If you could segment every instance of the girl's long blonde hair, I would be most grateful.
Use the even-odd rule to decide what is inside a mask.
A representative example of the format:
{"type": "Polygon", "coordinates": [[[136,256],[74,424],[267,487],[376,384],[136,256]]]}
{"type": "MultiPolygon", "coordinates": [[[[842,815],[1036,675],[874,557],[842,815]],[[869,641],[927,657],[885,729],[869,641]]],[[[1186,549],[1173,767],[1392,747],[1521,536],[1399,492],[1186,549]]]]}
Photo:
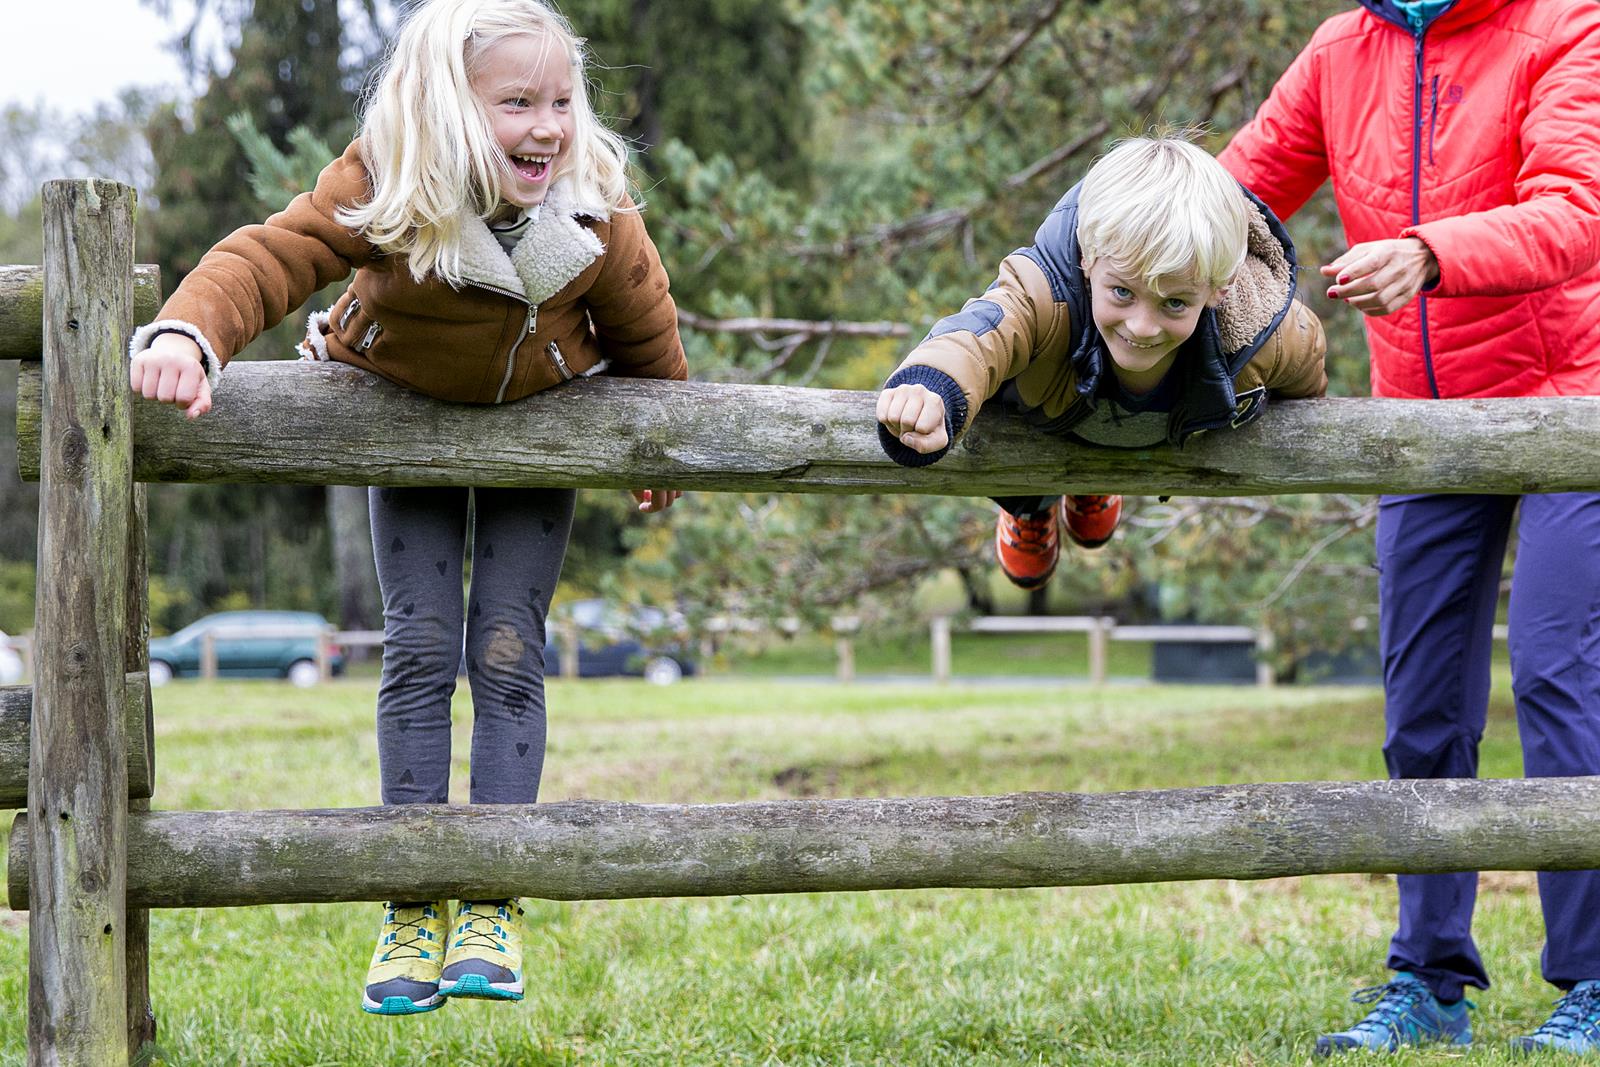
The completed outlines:
{"type": "Polygon", "coordinates": [[[341,208],[336,217],[386,252],[405,256],[414,279],[434,273],[453,285],[460,284],[461,215],[467,210],[487,219],[499,207],[502,178],[509,166],[494,137],[487,113],[470,86],[470,75],[486,50],[507,37],[533,34],[556,44],[572,68],[574,135],[562,153],[563,168],[552,180],[564,183],[575,208],[602,218],[625,202],[629,148],[621,137],[603,125],[591,106],[586,81],[583,41],[575,35],[564,16],[540,0],[424,0],[410,12],[366,102],[360,137],[361,152],[373,185],[373,196],[363,203],[341,208]]]}

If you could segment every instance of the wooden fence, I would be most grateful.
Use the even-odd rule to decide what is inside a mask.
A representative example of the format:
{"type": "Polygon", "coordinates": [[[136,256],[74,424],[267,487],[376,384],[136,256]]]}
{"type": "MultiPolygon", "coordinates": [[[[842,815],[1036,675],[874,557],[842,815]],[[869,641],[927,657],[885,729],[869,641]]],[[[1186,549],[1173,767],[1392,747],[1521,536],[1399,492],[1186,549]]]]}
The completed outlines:
{"type": "Polygon", "coordinates": [[[1203,437],[1180,451],[1100,452],[1037,436],[1019,421],[986,411],[960,451],[935,467],[903,471],[878,452],[870,393],[588,379],[499,408],[436,403],[339,364],[245,364],[228,368],[210,415],[190,423],[169,407],[130,402],[124,351],[134,320],[151,317],[153,274],[132,267],[133,191],[106,181],[72,181],[44,187],[45,267],[0,270],[0,356],[24,359],[17,431],[23,466],[41,479],[35,682],[0,699],[0,757],[14,802],[26,762],[26,807],[12,825],[8,882],[11,906],[31,908],[28,1021],[32,1064],[123,1065],[155,1035],[148,988],[147,908],[321,901],[524,895],[563,899],[954,886],[1064,885],[1197,878],[1256,878],[1341,871],[1419,873],[1463,869],[1579,869],[1600,866],[1600,779],[1246,785],[1100,796],[1068,794],[666,806],[579,802],[548,805],[248,812],[154,812],[149,683],[143,481],[605,486],[800,492],[997,494],[1042,491],[1224,494],[1462,490],[1510,493],[1600,488],[1600,399],[1426,402],[1331,400],[1290,403],[1236,434],[1203,437]]]}

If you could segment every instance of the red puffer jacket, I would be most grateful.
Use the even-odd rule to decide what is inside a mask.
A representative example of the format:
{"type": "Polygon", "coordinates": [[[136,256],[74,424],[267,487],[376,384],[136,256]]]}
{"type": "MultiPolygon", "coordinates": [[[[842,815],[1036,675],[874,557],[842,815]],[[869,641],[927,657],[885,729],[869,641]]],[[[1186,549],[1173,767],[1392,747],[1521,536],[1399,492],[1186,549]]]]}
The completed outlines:
{"type": "Polygon", "coordinates": [[[1600,4],[1593,0],[1456,0],[1417,34],[1393,0],[1362,0],[1363,9],[1328,19],[1219,158],[1285,220],[1330,176],[1349,244],[1412,235],[1428,243],[1440,265],[1438,285],[1393,315],[1365,318],[1371,350],[1373,394],[1385,397],[1442,397],[1600,394],[1600,4]]]}

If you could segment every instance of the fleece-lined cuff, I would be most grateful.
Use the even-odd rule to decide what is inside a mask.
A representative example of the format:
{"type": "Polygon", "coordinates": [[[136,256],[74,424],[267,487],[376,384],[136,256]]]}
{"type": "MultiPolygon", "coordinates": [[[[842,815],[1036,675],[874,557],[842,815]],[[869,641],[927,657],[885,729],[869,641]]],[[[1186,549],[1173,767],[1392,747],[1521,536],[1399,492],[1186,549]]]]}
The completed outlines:
{"type": "MultiPolygon", "coordinates": [[[[959,430],[965,427],[967,416],[967,400],[959,385],[951,376],[935,368],[923,365],[914,365],[897,370],[882,388],[888,389],[907,384],[920,384],[940,396],[945,407],[945,428],[952,445],[959,430]]],[[[921,453],[904,444],[881,423],[877,426],[880,444],[886,454],[897,464],[909,467],[923,467],[935,463],[947,454],[951,446],[931,453],[921,453]]]]}
{"type": "Polygon", "coordinates": [[[201,348],[201,362],[209,384],[213,391],[218,387],[222,365],[209,341],[197,327],[181,320],[159,320],[138,328],[133,335],[129,345],[129,359],[147,350],[155,337],[162,333],[178,333],[188,337],[201,348]]]}

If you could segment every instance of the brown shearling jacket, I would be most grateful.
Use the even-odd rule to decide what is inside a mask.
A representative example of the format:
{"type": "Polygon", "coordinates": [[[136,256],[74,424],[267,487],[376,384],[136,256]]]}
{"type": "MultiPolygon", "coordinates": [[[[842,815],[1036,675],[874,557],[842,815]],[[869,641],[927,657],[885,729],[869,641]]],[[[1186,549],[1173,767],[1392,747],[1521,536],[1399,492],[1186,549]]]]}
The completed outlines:
{"type": "Polygon", "coordinates": [[[311,314],[302,355],[352,364],[419,392],[448,401],[486,403],[516,400],[591,370],[605,359],[607,373],[620,376],[684,379],[686,367],[667,275],[638,211],[627,201],[603,220],[578,212],[559,181],[509,257],[479,217],[463,213],[461,259],[465,283],[458,290],[433,274],[416,282],[402,256],[384,253],[335,219],[336,210],[370,195],[369,175],[355,143],[322,171],[314,188],[263,223],[241,228],[217,243],[167,301],[157,320],[136,332],[131,350],[139,353],[159,331],[176,330],[197,340],[214,386],[220,369],[248,343],[323,288],[355,271],[354,279],[330,309],[311,314]]]}

